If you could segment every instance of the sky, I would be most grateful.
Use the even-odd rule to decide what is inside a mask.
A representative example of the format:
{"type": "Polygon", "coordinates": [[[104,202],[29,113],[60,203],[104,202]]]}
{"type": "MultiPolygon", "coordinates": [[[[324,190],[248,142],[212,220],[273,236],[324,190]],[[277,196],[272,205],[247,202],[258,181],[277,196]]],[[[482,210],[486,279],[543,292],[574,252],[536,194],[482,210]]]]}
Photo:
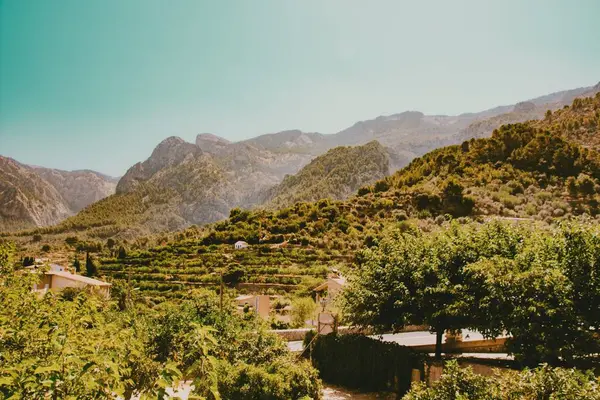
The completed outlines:
{"type": "Polygon", "coordinates": [[[197,134],[207,132],[235,141],[288,129],[334,133],[364,119],[416,109],[427,114],[454,114],[479,111],[503,104],[510,104],[556,91],[597,84],[600,79],[600,0],[421,0],[292,0],[0,0],[0,155],[12,157],[24,163],[63,169],[92,169],[115,176],[123,175],[129,166],[148,157],[158,142],[174,134],[192,142],[197,134]]]}

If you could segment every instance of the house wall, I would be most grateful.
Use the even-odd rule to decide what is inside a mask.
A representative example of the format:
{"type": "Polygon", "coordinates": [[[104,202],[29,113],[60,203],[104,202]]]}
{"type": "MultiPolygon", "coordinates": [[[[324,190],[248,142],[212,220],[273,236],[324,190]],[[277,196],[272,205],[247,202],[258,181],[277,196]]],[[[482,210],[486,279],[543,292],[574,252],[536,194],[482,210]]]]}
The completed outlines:
{"type": "Polygon", "coordinates": [[[48,285],[49,290],[52,286],[52,277],[51,275],[47,275],[43,274],[40,276],[40,280],[38,284],[37,285],[37,290],[41,290],[45,288],[45,285],[48,285]]]}
{"type": "Polygon", "coordinates": [[[269,318],[270,308],[270,296],[268,295],[259,295],[255,297],[255,309],[257,312],[257,314],[263,318],[269,318]]]}

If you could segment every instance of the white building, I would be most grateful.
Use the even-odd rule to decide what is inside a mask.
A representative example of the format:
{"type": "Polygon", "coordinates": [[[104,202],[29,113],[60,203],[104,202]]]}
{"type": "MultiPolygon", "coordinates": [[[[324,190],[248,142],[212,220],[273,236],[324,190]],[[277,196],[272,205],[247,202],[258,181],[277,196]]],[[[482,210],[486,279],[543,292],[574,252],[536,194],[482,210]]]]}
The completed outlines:
{"type": "Polygon", "coordinates": [[[238,241],[234,244],[234,248],[237,250],[243,249],[248,247],[249,246],[247,242],[243,241],[238,241]]]}

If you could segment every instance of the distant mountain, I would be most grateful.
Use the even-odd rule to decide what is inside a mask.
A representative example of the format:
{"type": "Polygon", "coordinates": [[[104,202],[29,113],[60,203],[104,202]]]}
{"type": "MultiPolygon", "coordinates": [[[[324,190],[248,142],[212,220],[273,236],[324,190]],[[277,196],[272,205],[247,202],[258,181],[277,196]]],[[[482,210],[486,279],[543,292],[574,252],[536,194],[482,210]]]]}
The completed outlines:
{"type": "Polygon", "coordinates": [[[50,184],[53,185],[66,202],[70,210],[74,213],[78,212],[89,205],[115,193],[116,187],[119,179],[115,178],[90,170],[65,171],[61,170],[32,166],[36,173],[50,184]]]}
{"type": "Polygon", "coordinates": [[[0,156],[0,230],[11,230],[52,225],[58,223],[79,211],[84,207],[113,193],[116,186],[116,179],[91,171],[76,171],[70,172],[30,166],[20,163],[10,158],[0,156]]]}
{"type": "MultiPolygon", "coordinates": [[[[118,183],[115,194],[83,210],[81,216],[69,219],[58,229],[80,229],[86,226],[103,227],[112,231],[134,230],[143,233],[180,229],[191,224],[204,224],[226,218],[233,207],[251,208],[264,205],[277,206],[300,200],[315,200],[320,197],[344,198],[359,186],[379,177],[405,167],[414,159],[435,149],[477,137],[487,136],[501,124],[544,118],[547,110],[557,110],[564,107],[575,98],[596,93],[600,87],[589,87],[554,93],[509,106],[502,106],[476,113],[463,114],[456,116],[426,115],[418,111],[409,111],[359,122],[335,134],[324,134],[291,130],[268,134],[235,143],[209,133],[197,135],[195,143],[189,143],[178,137],[167,138],[156,147],[148,159],[131,167],[118,183]],[[372,141],[379,142],[365,147],[366,154],[354,149],[335,149],[341,146],[363,146],[372,141]],[[380,158],[385,147],[386,163],[380,158]],[[359,165],[351,165],[352,158],[359,165]]],[[[67,200],[69,210],[80,208],[88,201],[79,202],[67,200]]],[[[72,199],[72,195],[61,188],[57,191],[62,197],[72,199]]],[[[46,177],[58,188],[60,179],[46,177]]]]}
{"type": "Polygon", "coordinates": [[[459,132],[454,140],[451,139],[449,145],[453,142],[457,143],[474,138],[480,138],[490,136],[493,130],[505,124],[524,122],[530,120],[543,118],[547,110],[554,111],[569,105],[578,97],[589,97],[593,96],[600,91],[600,83],[593,87],[587,87],[554,93],[519,103],[511,107],[497,108],[503,112],[494,115],[490,115],[485,119],[481,119],[471,124],[459,132]]]}
{"type": "Polygon", "coordinates": [[[176,137],[170,137],[159,144],[148,159],[133,166],[119,181],[116,194],[88,207],[76,216],[63,222],[56,230],[61,231],[76,230],[91,226],[101,230],[121,232],[123,236],[134,236],[156,232],[177,230],[192,224],[205,224],[227,218],[231,209],[237,207],[248,208],[261,205],[267,202],[271,205],[281,202],[318,199],[322,197],[345,198],[361,186],[372,182],[389,174],[389,156],[387,150],[376,142],[357,148],[344,147],[333,149],[324,155],[316,158],[296,176],[292,176],[311,159],[311,155],[286,152],[279,153],[267,149],[268,145],[248,142],[230,143],[213,135],[201,134],[194,145],[176,137]]]}
{"type": "Polygon", "coordinates": [[[34,226],[42,226],[55,224],[72,214],[65,201],[55,188],[36,173],[35,169],[20,163],[10,158],[0,157],[0,228],[5,229],[16,229],[34,226]]]}
{"type": "Polygon", "coordinates": [[[337,147],[318,157],[313,160],[296,174],[286,176],[282,182],[271,189],[268,193],[266,203],[272,207],[285,207],[300,201],[314,201],[325,198],[336,200],[343,200],[354,194],[360,187],[368,185],[390,174],[390,160],[387,150],[375,140],[365,145],[353,147],[337,147]]]}
{"type": "Polygon", "coordinates": [[[600,152],[595,149],[600,148],[600,93],[593,97],[575,99],[571,105],[550,114],[545,119],[505,125],[495,130],[490,137],[475,139],[437,149],[413,160],[409,165],[374,184],[361,188],[356,195],[342,201],[319,201],[294,204],[274,211],[262,210],[237,215],[206,228],[203,237],[196,239],[206,244],[230,243],[234,240],[245,240],[251,243],[279,243],[284,242],[310,244],[318,248],[356,249],[377,243],[377,238],[386,228],[399,222],[410,220],[402,229],[409,229],[412,224],[431,230],[433,224],[442,224],[451,218],[471,217],[479,219],[492,218],[524,219],[550,223],[576,216],[583,216],[592,224],[600,220],[600,152]]]}

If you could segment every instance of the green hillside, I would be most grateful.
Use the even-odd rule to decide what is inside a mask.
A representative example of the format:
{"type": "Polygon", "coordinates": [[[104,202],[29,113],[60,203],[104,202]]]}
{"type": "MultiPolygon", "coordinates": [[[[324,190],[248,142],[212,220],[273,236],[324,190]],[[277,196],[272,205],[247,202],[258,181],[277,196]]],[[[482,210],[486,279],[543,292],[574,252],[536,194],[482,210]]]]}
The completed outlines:
{"type": "Polygon", "coordinates": [[[300,201],[315,201],[326,198],[341,200],[346,198],[353,194],[361,187],[383,178],[389,174],[389,157],[385,148],[375,140],[365,145],[353,147],[338,147],[330,150],[325,154],[316,158],[296,174],[286,176],[282,183],[273,188],[269,194],[268,205],[279,208],[290,205],[300,201]]]}
{"type": "MultiPolygon", "coordinates": [[[[460,145],[441,148],[415,160],[392,176],[360,189],[357,196],[345,201],[300,202],[277,211],[234,211],[230,219],[212,225],[205,240],[212,243],[230,243],[241,238],[251,242],[276,242],[286,239],[296,243],[306,243],[325,248],[355,248],[379,233],[388,222],[416,218],[420,224],[433,223],[431,218],[496,216],[528,218],[548,221],[586,213],[593,216],[598,214],[600,167],[600,154],[594,150],[576,143],[577,137],[568,131],[560,130],[564,123],[581,124],[592,111],[592,107],[583,108],[586,112],[582,113],[574,106],[575,111],[566,109],[558,113],[552,123],[539,121],[504,126],[494,132],[491,138],[473,139],[460,145]]],[[[597,99],[576,100],[585,104],[597,104],[597,99]]],[[[583,143],[592,142],[595,131],[590,131],[588,141],[583,143]]]]}
{"type": "MultiPolygon", "coordinates": [[[[427,232],[451,218],[524,218],[548,223],[581,215],[597,216],[600,212],[600,154],[593,147],[598,135],[590,120],[597,113],[599,98],[594,99],[577,100],[573,106],[550,115],[545,120],[504,126],[494,132],[491,138],[469,140],[460,145],[441,148],[411,162],[408,166],[391,176],[359,189],[357,195],[346,200],[323,199],[312,202],[300,202],[275,210],[246,210],[234,208],[227,219],[201,227],[191,227],[179,232],[140,236],[152,221],[169,218],[179,200],[172,193],[146,184],[128,194],[112,196],[87,208],[78,215],[53,228],[23,233],[17,240],[25,252],[38,251],[43,244],[51,243],[53,255],[63,255],[63,261],[71,262],[75,249],[97,251],[108,246],[107,238],[112,238],[111,250],[100,255],[99,273],[118,279],[132,279],[153,298],[179,297],[192,286],[216,286],[224,269],[237,265],[245,272],[236,286],[239,291],[269,290],[280,292],[304,293],[334,268],[342,269],[351,262],[356,250],[377,242],[388,228],[399,225],[405,230],[414,224],[427,232]],[[239,240],[246,240],[252,247],[245,252],[234,252],[231,245],[239,240]],[[128,251],[126,256],[118,258],[116,250],[121,245],[128,251]],[[125,237],[123,232],[133,233],[134,241],[125,237]],[[36,231],[42,238],[31,239],[36,231]]],[[[346,147],[332,153],[352,151],[346,147]]],[[[306,174],[315,181],[318,175],[306,174]]],[[[317,170],[313,165],[305,171],[317,170]]]]}

